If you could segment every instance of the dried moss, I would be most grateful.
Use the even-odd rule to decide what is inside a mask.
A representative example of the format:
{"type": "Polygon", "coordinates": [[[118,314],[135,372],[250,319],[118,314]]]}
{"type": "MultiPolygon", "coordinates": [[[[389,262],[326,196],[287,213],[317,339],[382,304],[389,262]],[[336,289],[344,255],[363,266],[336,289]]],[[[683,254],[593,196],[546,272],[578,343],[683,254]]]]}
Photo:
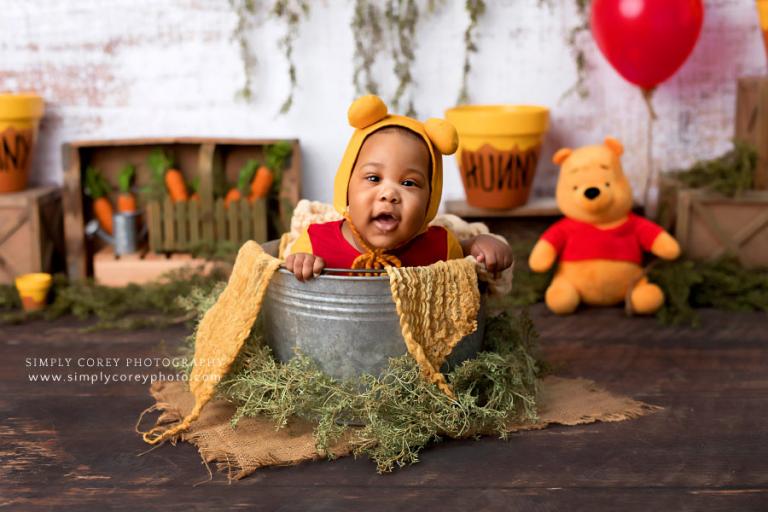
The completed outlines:
{"type": "Polygon", "coordinates": [[[420,451],[427,445],[444,437],[458,438],[486,434],[506,435],[506,425],[512,421],[528,421],[536,418],[535,400],[538,366],[533,354],[536,342],[536,334],[530,319],[524,313],[514,318],[505,314],[488,319],[485,340],[488,350],[446,374],[458,397],[452,400],[422,378],[418,367],[409,355],[391,359],[388,368],[378,377],[368,375],[348,381],[339,381],[323,373],[311,359],[301,354],[284,364],[276,362],[268,348],[264,346],[257,326],[230,373],[219,386],[219,394],[238,405],[233,424],[243,417],[263,415],[274,420],[277,428],[283,427],[295,416],[315,422],[315,437],[318,449],[325,451],[343,436],[352,444],[355,455],[367,455],[376,462],[378,471],[383,472],[417,462],[420,451]],[[349,423],[363,425],[352,429],[349,423]]]}
{"type": "Polygon", "coordinates": [[[730,197],[735,196],[742,192],[753,188],[753,179],[758,157],[755,148],[748,144],[740,141],[735,141],[733,148],[724,154],[714,159],[699,161],[688,169],[668,174],[690,188],[702,188],[718,192],[730,197]]]}
{"type": "Polygon", "coordinates": [[[695,308],[713,308],[729,311],[768,311],[768,270],[746,269],[733,259],[724,259],[714,262],[693,262],[689,261],[667,262],[659,262],[650,272],[651,281],[660,285],[666,295],[666,302],[662,309],[657,313],[657,317],[665,324],[685,324],[698,325],[699,320],[695,308]]]}
{"type": "Polygon", "coordinates": [[[207,277],[193,271],[177,271],[168,274],[160,281],[143,285],[132,284],[124,287],[108,287],[95,284],[92,280],[71,281],[64,275],[55,275],[52,290],[53,300],[44,311],[37,313],[25,313],[21,311],[17,292],[10,286],[0,287],[0,311],[5,310],[0,316],[0,323],[18,323],[33,319],[53,320],[64,315],[73,315],[81,319],[94,318],[99,320],[87,330],[111,328],[116,329],[134,329],[146,327],[159,327],[180,323],[194,318],[178,299],[198,293],[209,293],[218,284],[226,279],[226,274],[215,269],[207,277]]]}

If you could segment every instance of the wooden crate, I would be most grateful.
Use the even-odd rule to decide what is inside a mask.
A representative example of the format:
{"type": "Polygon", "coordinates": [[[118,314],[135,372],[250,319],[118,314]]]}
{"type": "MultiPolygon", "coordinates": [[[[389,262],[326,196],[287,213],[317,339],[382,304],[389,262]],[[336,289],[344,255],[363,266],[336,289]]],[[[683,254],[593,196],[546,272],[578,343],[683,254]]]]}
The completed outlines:
{"type": "Polygon", "coordinates": [[[86,240],[83,227],[90,218],[90,200],[83,193],[83,180],[86,167],[90,165],[97,167],[116,191],[118,171],[128,162],[136,166],[136,187],[149,185],[151,174],[146,162],[150,151],[159,148],[173,155],[176,167],[182,172],[187,183],[199,177],[199,201],[182,205],[166,202],[144,204],[151,248],[154,252],[184,251],[202,243],[209,245],[222,241],[238,244],[250,238],[261,242],[278,235],[289,228],[293,210],[301,195],[301,155],[298,141],[292,139],[293,153],[283,174],[278,197],[246,205],[246,201],[225,209],[219,199],[226,193],[226,185],[236,182],[238,172],[248,159],[262,160],[265,146],[279,141],[270,139],[230,139],[173,138],[169,139],[148,139],[83,141],[63,145],[65,230],[67,246],[67,272],[73,280],[93,273],[93,255],[105,245],[100,240],[86,240]]]}
{"type": "Polygon", "coordinates": [[[692,259],[702,261],[710,261],[729,255],[735,256],[745,268],[768,267],[768,191],[747,191],[735,199],[704,190],[686,189],[673,180],[666,178],[662,187],[661,203],[663,211],[668,212],[662,219],[662,225],[674,233],[686,256],[692,259]]]}
{"type": "Polygon", "coordinates": [[[143,284],[155,281],[168,272],[185,269],[192,269],[203,274],[207,274],[213,270],[217,264],[223,265],[223,263],[217,263],[198,258],[194,258],[190,255],[182,253],[162,254],[147,252],[116,256],[111,247],[103,247],[93,257],[94,279],[99,285],[119,287],[132,283],[137,284],[143,284]]]}
{"type": "Polygon", "coordinates": [[[748,143],[755,147],[758,153],[758,161],[754,176],[754,188],[760,190],[768,189],[768,77],[745,77],[739,79],[737,83],[737,97],[735,127],[735,138],[748,143]]]}
{"type": "Polygon", "coordinates": [[[47,186],[29,189],[14,193],[0,194],[0,283],[7,284],[12,283],[15,277],[21,274],[31,272],[54,272],[63,270],[64,250],[62,221],[61,192],[59,188],[47,186]]]}

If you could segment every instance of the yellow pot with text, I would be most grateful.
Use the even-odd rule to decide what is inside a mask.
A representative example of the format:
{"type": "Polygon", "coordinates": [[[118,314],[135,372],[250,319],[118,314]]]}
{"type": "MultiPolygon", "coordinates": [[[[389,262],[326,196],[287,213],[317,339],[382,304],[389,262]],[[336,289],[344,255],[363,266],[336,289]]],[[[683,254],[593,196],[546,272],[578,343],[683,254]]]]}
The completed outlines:
{"type": "Polygon", "coordinates": [[[31,273],[18,276],[15,280],[15,284],[21,299],[24,311],[38,311],[45,307],[47,295],[52,283],[52,278],[51,274],[45,273],[31,273]]]}
{"type": "Polygon", "coordinates": [[[766,55],[768,56],[768,0],[756,0],[756,5],[758,13],[759,20],[759,24],[761,28],[766,55]]]}
{"type": "Polygon", "coordinates": [[[0,193],[15,192],[26,188],[34,143],[37,137],[39,122],[43,115],[44,107],[43,98],[33,93],[0,93],[0,193]]]}
{"type": "Polygon", "coordinates": [[[523,205],[527,202],[540,155],[542,142],[549,125],[549,109],[541,106],[527,105],[465,105],[446,110],[446,119],[455,126],[459,136],[459,147],[457,159],[468,204],[475,207],[494,209],[508,209],[523,205]]]}

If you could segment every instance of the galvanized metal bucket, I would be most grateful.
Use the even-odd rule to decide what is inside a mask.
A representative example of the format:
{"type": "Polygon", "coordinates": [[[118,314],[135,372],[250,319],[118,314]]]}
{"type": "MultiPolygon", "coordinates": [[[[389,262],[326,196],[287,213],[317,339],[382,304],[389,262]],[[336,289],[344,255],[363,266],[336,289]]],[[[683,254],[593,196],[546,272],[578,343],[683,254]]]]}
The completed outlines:
{"type": "MultiPolygon", "coordinates": [[[[279,269],[271,281],[262,306],[265,341],[272,349],[277,359],[284,362],[293,357],[297,349],[317,362],[326,373],[337,378],[350,378],[364,373],[378,375],[388,364],[389,358],[401,356],[407,352],[401,331],[387,276],[353,276],[324,274],[303,283],[285,269],[279,269]]],[[[474,356],[481,350],[485,324],[484,309],[482,305],[478,317],[478,329],[461,340],[447,361],[449,367],[474,356]]],[[[275,255],[277,249],[269,242],[264,248],[275,255]]]]}

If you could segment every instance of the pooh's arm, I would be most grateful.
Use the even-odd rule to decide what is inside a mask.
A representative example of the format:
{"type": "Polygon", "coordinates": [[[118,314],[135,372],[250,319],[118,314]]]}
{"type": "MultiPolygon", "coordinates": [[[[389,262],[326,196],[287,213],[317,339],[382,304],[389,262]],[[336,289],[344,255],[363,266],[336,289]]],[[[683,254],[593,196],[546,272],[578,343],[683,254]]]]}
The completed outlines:
{"type": "Polygon", "coordinates": [[[537,272],[544,272],[550,269],[557,259],[557,252],[554,246],[546,240],[540,239],[533,248],[528,263],[532,271],[537,272]]]}
{"type": "Polygon", "coordinates": [[[632,218],[635,228],[635,232],[643,249],[650,252],[660,258],[668,260],[675,260],[680,254],[681,250],[677,241],[659,225],[641,216],[636,216],[632,218]]]}
{"type": "Polygon", "coordinates": [[[677,241],[666,231],[661,231],[656,237],[651,246],[651,253],[663,259],[669,260],[673,260],[679,257],[681,250],[677,241]]]}

